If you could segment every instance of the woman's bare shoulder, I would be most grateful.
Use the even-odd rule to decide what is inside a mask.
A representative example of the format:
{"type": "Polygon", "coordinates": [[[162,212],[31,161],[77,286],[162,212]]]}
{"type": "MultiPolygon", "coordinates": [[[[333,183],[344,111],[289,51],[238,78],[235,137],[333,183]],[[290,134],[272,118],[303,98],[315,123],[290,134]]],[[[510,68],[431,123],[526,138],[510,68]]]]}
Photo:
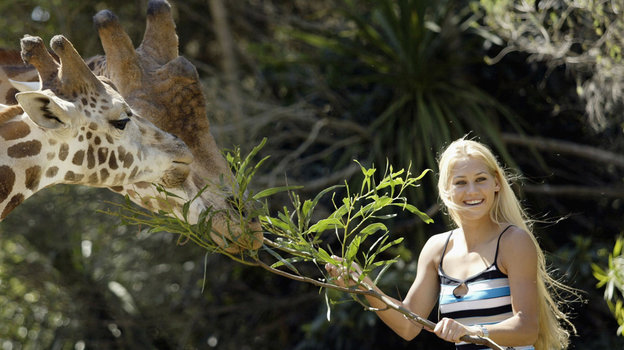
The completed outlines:
{"type": "Polygon", "coordinates": [[[509,227],[509,229],[505,232],[501,238],[501,246],[507,246],[511,248],[517,247],[533,249],[535,248],[535,244],[531,234],[523,229],[518,227],[514,225],[509,227]]]}
{"type": "Polygon", "coordinates": [[[526,264],[530,261],[537,261],[537,251],[536,242],[530,233],[521,228],[513,226],[501,237],[499,254],[503,272],[506,273],[514,262],[522,262],[526,264]]]}
{"type": "Polygon", "coordinates": [[[449,235],[451,231],[435,234],[428,239],[423,248],[421,252],[421,256],[427,258],[428,260],[432,260],[437,263],[441,256],[442,251],[449,235]]]}

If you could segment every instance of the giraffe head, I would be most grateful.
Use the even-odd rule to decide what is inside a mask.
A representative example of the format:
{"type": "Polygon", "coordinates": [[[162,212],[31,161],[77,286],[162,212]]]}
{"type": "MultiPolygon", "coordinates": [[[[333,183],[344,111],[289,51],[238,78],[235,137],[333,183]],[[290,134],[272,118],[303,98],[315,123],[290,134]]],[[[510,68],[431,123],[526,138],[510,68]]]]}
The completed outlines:
{"type": "MultiPolygon", "coordinates": [[[[262,242],[259,222],[252,222],[244,228],[236,214],[239,210],[228,199],[233,191],[232,175],[227,164],[210,132],[206,103],[195,66],[178,52],[178,39],[169,3],[163,0],[151,0],[148,5],[146,30],[141,44],[136,50],[130,38],[121,27],[116,16],[108,10],[101,11],[93,17],[106,55],[105,60],[92,61],[92,68],[99,69],[114,82],[123,96],[134,109],[147,117],[160,128],[180,136],[191,150],[195,159],[188,177],[177,194],[186,200],[193,199],[207,184],[208,188],[193,201],[189,211],[189,221],[196,221],[204,210],[211,209],[216,213],[212,220],[212,226],[215,231],[213,237],[222,247],[231,252],[239,251],[238,247],[258,249],[262,242]],[[252,231],[251,236],[240,231],[252,231]]],[[[151,193],[148,186],[131,186],[118,189],[123,193],[128,193],[134,201],[150,208],[171,210],[170,203],[164,202],[151,193]],[[161,203],[168,204],[163,209],[161,203]]],[[[176,207],[181,208],[182,200],[176,207]]]]}
{"type": "Polygon", "coordinates": [[[11,122],[20,124],[2,126],[6,134],[10,134],[11,128],[33,129],[25,131],[23,136],[9,141],[5,136],[10,155],[16,167],[28,157],[39,157],[46,168],[41,170],[41,184],[46,185],[57,183],[82,184],[99,187],[117,186],[146,181],[160,183],[168,188],[181,185],[188,175],[193,156],[182,140],[159,129],[133,111],[108,79],[96,77],[87,66],[67,39],[60,35],[52,38],[50,46],[59,58],[60,64],[49,54],[39,37],[25,36],[21,41],[23,60],[37,68],[40,80],[41,90],[16,93],[16,99],[32,124],[25,120],[11,122]],[[38,138],[28,142],[29,136],[38,138]],[[15,150],[14,155],[10,153],[11,148],[15,150]]]}

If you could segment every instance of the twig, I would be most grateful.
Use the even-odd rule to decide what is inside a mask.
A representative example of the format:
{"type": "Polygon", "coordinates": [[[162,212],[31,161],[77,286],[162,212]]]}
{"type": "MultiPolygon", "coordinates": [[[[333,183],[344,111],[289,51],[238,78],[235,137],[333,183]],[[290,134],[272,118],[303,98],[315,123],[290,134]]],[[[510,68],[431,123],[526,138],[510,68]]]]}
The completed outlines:
{"type": "MultiPolygon", "coordinates": [[[[337,290],[342,292],[375,297],[385,303],[388,307],[401,313],[410,319],[415,321],[427,329],[432,330],[436,327],[436,323],[423,318],[402,306],[396,304],[389,298],[375,291],[369,286],[365,284],[360,284],[368,289],[364,290],[354,287],[348,288],[339,286],[334,284],[303,276],[290,273],[273,267],[256,258],[255,261],[258,266],[272,273],[300,282],[309,283],[319,287],[337,290]]],[[[487,346],[495,350],[505,350],[488,338],[484,337],[464,335],[460,340],[474,344],[487,346]]],[[[271,242],[273,246],[279,246],[271,242]]]]}
{"type": "Polygon", "coordinates": [[[624,156],[608,151],[591,146],[566,141],[540,137],[523,135],[518,135],[504,132],[501,136],[503,141],[509,145],[519,145],[533,147],[537,149],[545,150],[557,153],[564,153],[574,155],[574,156],[617,166],[624,167],[624,156]]]}

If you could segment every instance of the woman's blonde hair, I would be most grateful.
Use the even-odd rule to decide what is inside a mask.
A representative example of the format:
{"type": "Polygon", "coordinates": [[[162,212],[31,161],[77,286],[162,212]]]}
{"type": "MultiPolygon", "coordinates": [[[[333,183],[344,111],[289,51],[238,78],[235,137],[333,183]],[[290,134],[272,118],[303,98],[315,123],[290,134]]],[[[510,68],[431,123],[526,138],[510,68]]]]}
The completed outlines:
{"type": "Polygon", "coordinates": [[[576,329],[565,312],[560,310],[561,300],[561,292],[576,294],[575,290],[552,278],[547,271],[544,254],[531,230],[533,222],[526,214],[510,185],[510,177],[499,164],[494,155],[488,147],[478,142],[461,138],[451,143],[441,155],[439,159],[439,174],[438,185],[439,195],[456,225],[460,225],[458,213],[459,208],[450,201],[449,188],[453,166],[458,160],[468,157],[480,160],[484,163],[500,185],[500,189],[495,196],[494,204],[490,213],[491,219],[497,223],[507,223],[512,224],[528,232],[537,249],[538,269],[537,287],[538,291],[538,317],[539,327],[537,340],[534,345],[537,350],[564,349],[568,347],[570,332],[561,324],[564,323],[576,334],[576,329]]]}

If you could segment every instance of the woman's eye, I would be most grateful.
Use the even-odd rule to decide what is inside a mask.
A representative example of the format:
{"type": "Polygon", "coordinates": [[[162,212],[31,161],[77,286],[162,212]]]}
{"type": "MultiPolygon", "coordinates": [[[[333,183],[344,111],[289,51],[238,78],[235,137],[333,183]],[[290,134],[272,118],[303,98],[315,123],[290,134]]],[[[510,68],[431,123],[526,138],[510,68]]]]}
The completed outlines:
{"type": "Polygon", "coordinates": [[[455,185],[458,186],[465,185],[466,183],[467,182],[462,180],[460,181],[455,182],[455,185]]]}
{"type": "Polygon", "coordinates": [[[482,182],[487,180],[488,179],[484,177],[480,177],[475,180],[478,182],[482,182]]]}
{"type": "Polygon", "coordinates": [[[127,124],[130,120],[129,118],[125,118],[118,120],[110,121],[110,124],[117,129],[122,130],[124,130],[127,124]]]}

